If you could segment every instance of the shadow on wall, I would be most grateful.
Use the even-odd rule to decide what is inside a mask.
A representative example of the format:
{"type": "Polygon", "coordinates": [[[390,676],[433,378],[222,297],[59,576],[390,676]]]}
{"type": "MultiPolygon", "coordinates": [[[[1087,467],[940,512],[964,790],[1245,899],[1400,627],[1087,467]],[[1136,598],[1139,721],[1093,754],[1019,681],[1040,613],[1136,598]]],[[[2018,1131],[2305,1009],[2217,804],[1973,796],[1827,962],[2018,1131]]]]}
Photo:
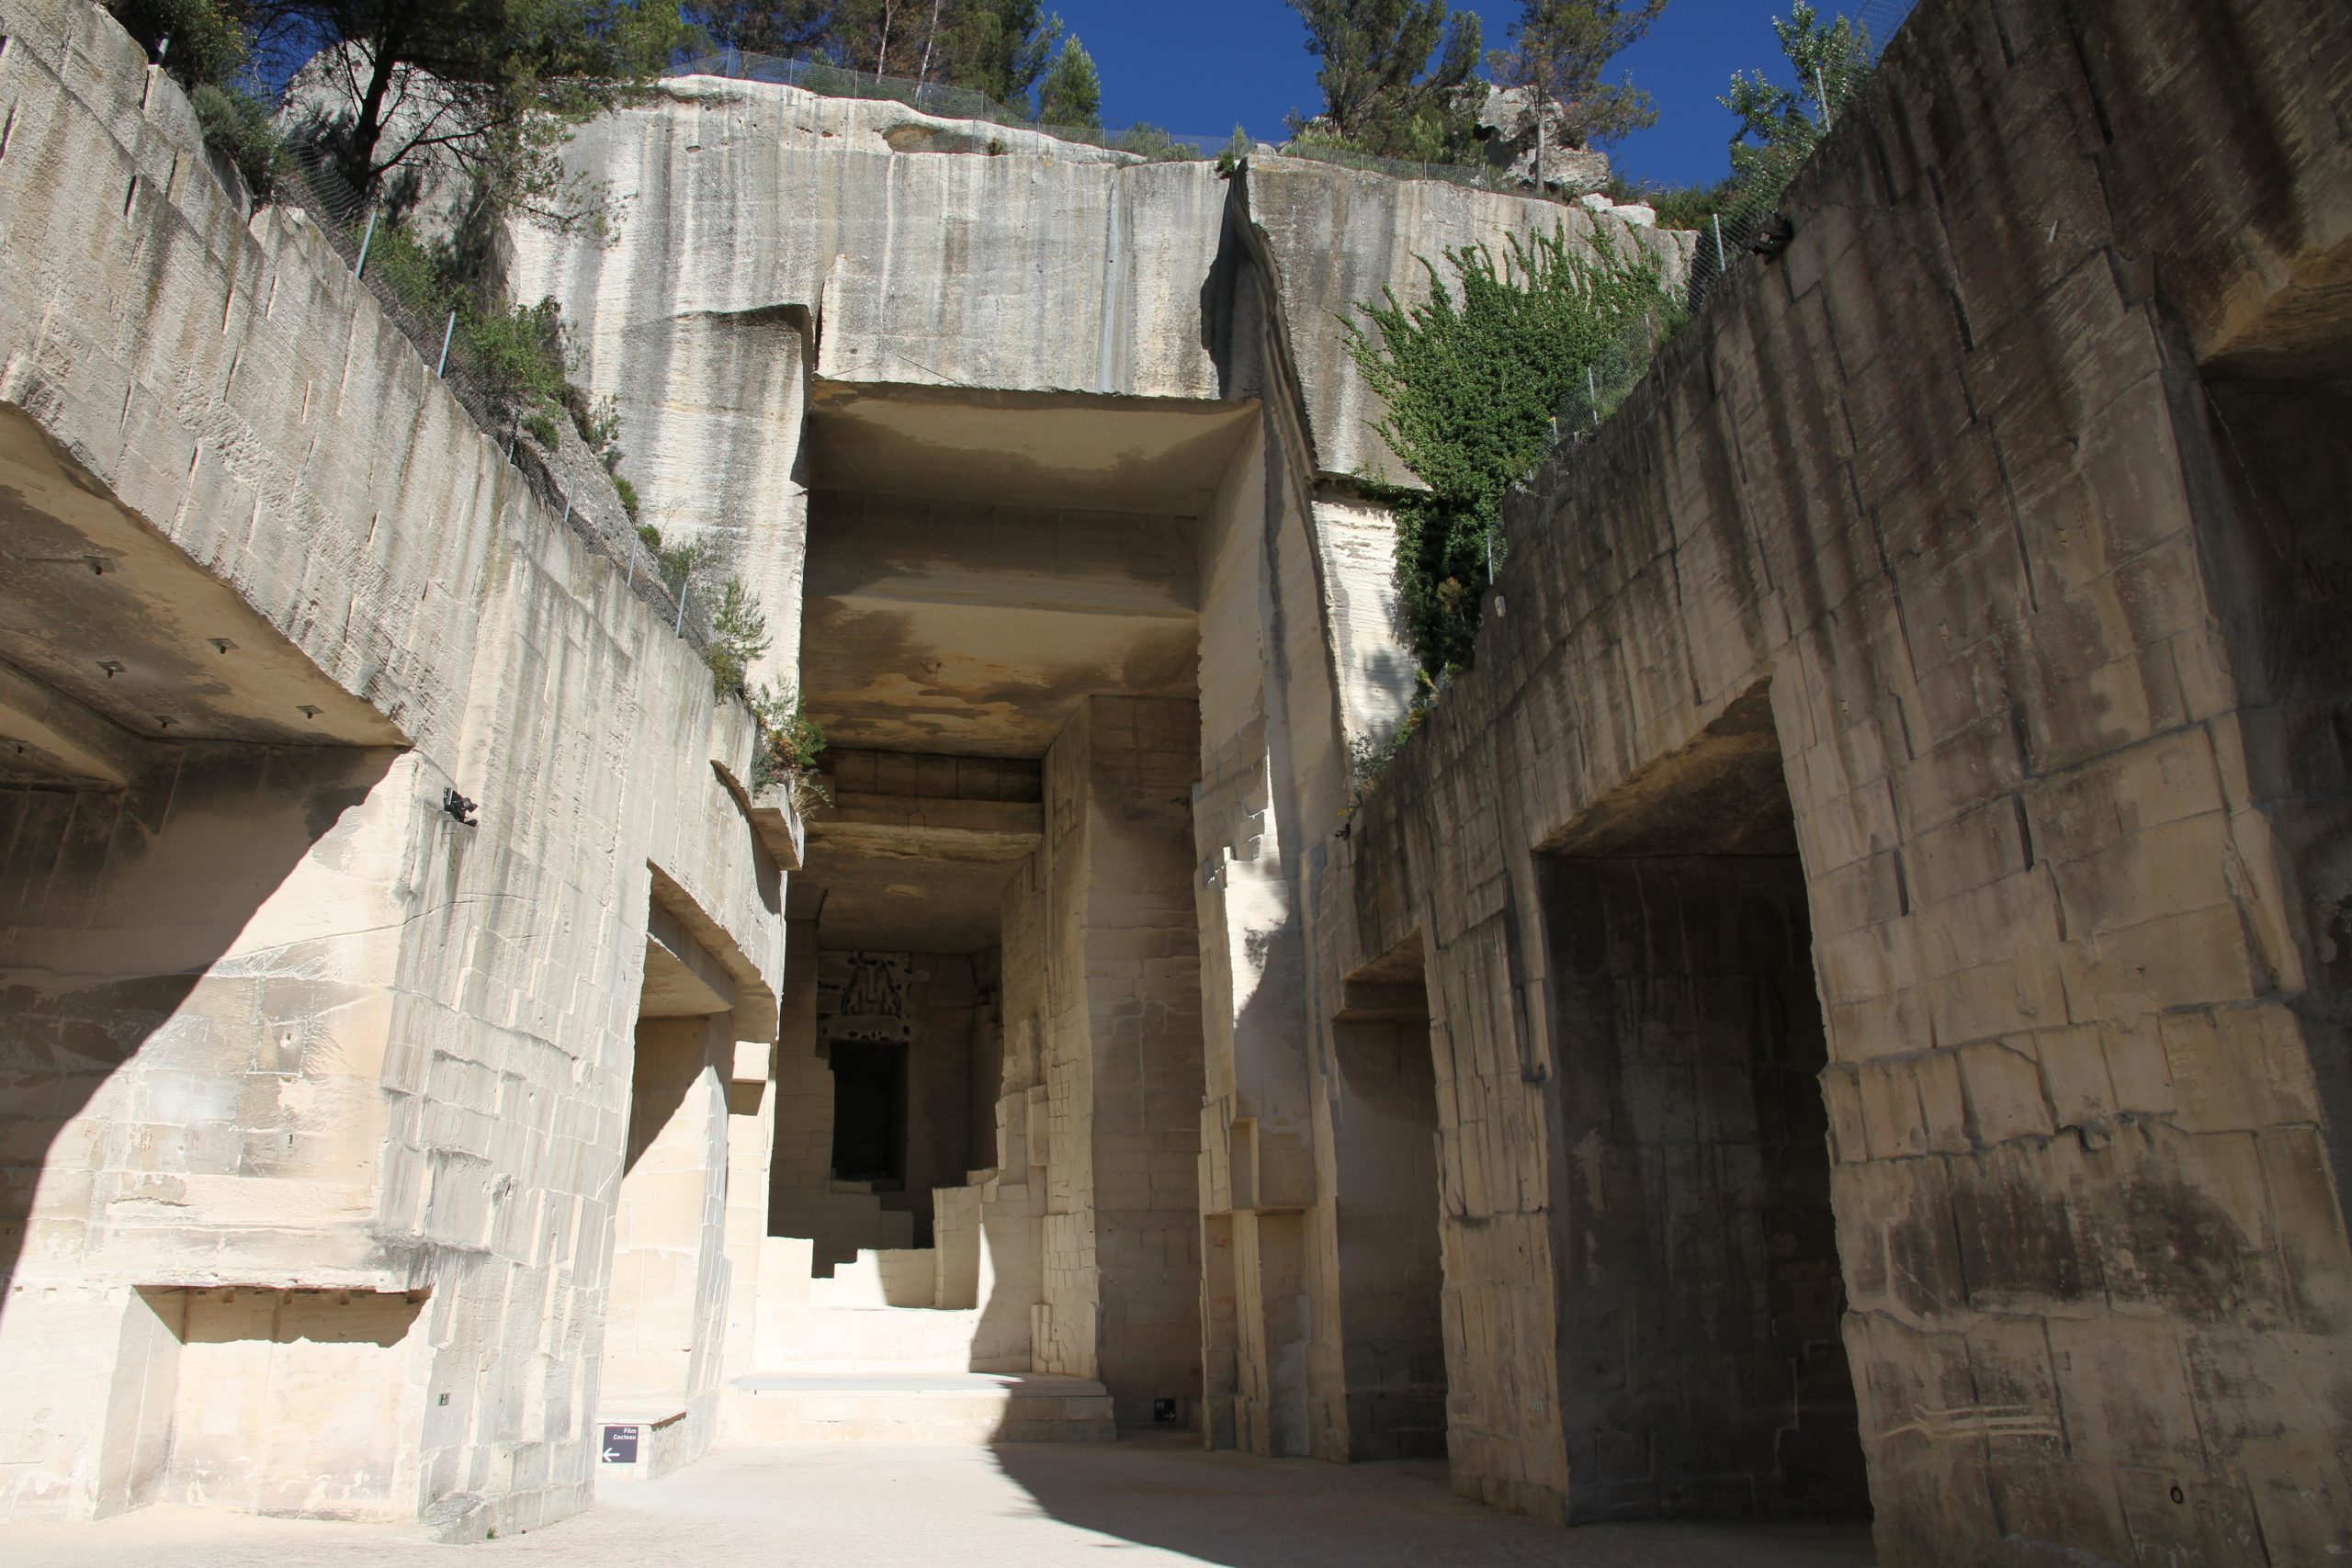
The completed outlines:
{"type": "MultiPolygon", "coordinates": [[[[0,1353],[22,1290],[18,1273],[88,1280],[93,1260],[154,1226],[142,1258],[168,1258],[171,1229],[207,1223],[187,1189],[201,1179],[234,1176],[304,1181],[339,1165],[338,1128],[304,1116],[287,1090],[328,1076],[379,1081],[384,1041],[343,1035],[374,1019],[391,970],[370,934],[391,886],[382,829],[406,825],[399,801],[359,812],[401,753],[353,748],[152,743],[152,765],[119,791],[0,784],[0,1353]]],[[[166,1276],[122,1282],[173,1285],[166,1276]]]]}
{"type": "Polygon", "coordinates": [[[1867,1525],[1724,1526],[1678,1523],[1594,1525],[1567,1530],[1484,1507],[1449,1492],[1442,1461],[1388,1461],[1341,1466],[1311,1460],[1265,1460],[1228,1451],[1209,1452],[1188,1434],[1181,1438],[1131,1438],[1115,1445],[1001,1446],[992,1450],[1000,1472],[1028,1492],[1041,1510],[1063,1523],[1204,1563],[1236,1568],[1419,1568],[1453,1562],[1552,1568],[1619,1568],[1627,1563],[1737,1562],[1744,1568],[1867,1568],[1874,1557],[1867,1525]]]}

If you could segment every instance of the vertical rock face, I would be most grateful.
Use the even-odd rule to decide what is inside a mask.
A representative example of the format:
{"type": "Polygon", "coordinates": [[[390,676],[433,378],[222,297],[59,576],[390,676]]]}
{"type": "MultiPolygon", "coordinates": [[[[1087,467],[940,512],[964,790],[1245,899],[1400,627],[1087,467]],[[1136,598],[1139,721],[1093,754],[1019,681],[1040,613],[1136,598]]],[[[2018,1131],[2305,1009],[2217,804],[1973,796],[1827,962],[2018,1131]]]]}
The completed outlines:
{"type": "MultiPolygon", "coordinates": [[[[584,1506],[632,1099],[633,1056],[656,884],[718,959],[693,1113],[676,1123],[704,1172],[719,1157],[718,1035],[771,1039],[781,924],[775,874],[727,777],[749,777],[753,732],[695,656],[522,481],[311,227],[287,211],[246,218],[205,166],[187,102],[96,7],[0,5],[0,480],[8,736],[0,801],[0,1060],[9,1153],[0,1224],[1,1506],[12,1517],[91,1517],[164,1498],[509,1530],[584,1506]]],[[[698,1202],[678,1239],[690,1278],[724,1278],[718,1230],[698,1202]]],[[[708,1427],[717,1364],[678,1386],[676,1410],[708,1427]]]]}
{"type": "Polygon", "coordinates": [[[1077,1437],[1170,1421],[1254,1452],[1357,1459],[1444,1453],[1457,1491],[1544,1518],[1873,1517],[1883,1562],[2305,1563],[2350,1548],[2352,1247],[2346,1238],[2344,506],[2352,172],[2332,96],[2352,74],[2352,19],[2278,0],[2084,0],[2059,20],[1983,0],[1928,0],[1790,197],[1790,244],[1735,267],[1610,423],[1530,481],[1476,660],[1377,780],[1352,765],[1415,690],[1392,620],[1389,520],[1350,479],[1397,479],[1340,323],[1444,249],[1549,230],[1686,265],[1685,241],[1552,203],[1261,158],[1236,177],[763,85],[691,79],[584,130],[569,154],[632,203],[609,249],[517,238],[517,291],[560,300],[651,522],[710,542],[766,607],[765,678],[831,728],[831,810],[802,828],[758,783],[759,730],[612,558],[539,500],[301,219],[244,210],[209,175],[186,103],[95,7],[0,5],[0,1513],[86,1518],[167,1497],[505,1531],[693,1457],[778,1373],[1059,1376],[1077,1437]]]}
{"type": "Polygon", "coordinates": [[[2335,480],[2346,340],[2333,288],[2352,243],[2329,92],[2352,74],[2352,21],[2265,5],[2093,6],[2063,26],[1971,4],[1922,6],[1870,93],[1790,193],[1786,253],[1734,273],[1594,442],[1558,459],[1509,511],[1510,553],[1476,660],[1352,820],[1317,910],[1324,981],[1344,998],[1407,946],[1425,949],[1438,1055],[1449,1323],[1449,1356],[1454,1466],[1497,1497],[1562,1488],[1565,1513],[1797,1511],[1849,1498],[1857,1427],[1883,1562],[2320,1562],[2352,1546],[2343,1458],[2351,1438],[2341,1010],[2331,969],[2347,795],[2269,739],[2341,727],[2343,671],[2298,629],[2341,597],[2335,480]],[[1500,1235],[1546,1260],[1529,1287],[1487,1248],[1500,1235]],[[1786,1094],[1816,1070],[1828,1109],[1826,1171],[1816,1107],[1786,1094]],[[1814,996],[1792,993],[1786,940],[1809,946],[1814,996]],[[1962,77],[2001,110],[1957,109],[1962,77]],[[2246,102],[2271,130],[2238,141],[2246,102]]]}

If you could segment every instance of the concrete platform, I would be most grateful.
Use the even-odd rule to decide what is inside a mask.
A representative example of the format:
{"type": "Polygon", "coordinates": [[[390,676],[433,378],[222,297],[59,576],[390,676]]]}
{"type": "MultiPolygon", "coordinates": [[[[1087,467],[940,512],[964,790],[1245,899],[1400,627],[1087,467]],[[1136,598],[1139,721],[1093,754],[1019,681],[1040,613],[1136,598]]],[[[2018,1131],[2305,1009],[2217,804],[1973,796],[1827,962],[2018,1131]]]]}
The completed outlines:
{"type": "Polygon", "coordinates": [[[981,1315],[978,1309],[842,1308],[812,1306],[772,1306],[763,1310],[760,1367],[809,1367],[814,1363],[839,1363],[837,1370],[888,1366],[895,1371],[955,1374],[971,1370],[974,1343],[980,1334],[981,1315]]]}
{"type": "Polygon", "coordinates": [[[1243,1568],[1853,1568],[1873,1562],[1867,1529],[1856,1526],[1731,1527],[1666,1524],[1556,1529],[1481,1507],[1450,1494],[1442,1463],[1401,1462],[1349,1466],[1205,1453],[1183,1439],[1148,1438],[1101,1445],[1012,1448],[830,1446],[722,1450],[673,1476],[604,1492],[590,1514],[464,1549],[433,1545],[418,1530],[264,1518],[178,1507],[155,1507],[90,1526],[10,1526],[1,1557],[13,1568],[447,1568],[452,1562],[545,1563],[569,1568],[634,1568],[676,1562],[700,1568],[782,1568],[808,1562],[869,1568],[1177,1568],[1202,1563],[1243,1568]]]}
{"type": "Polygon", "coordinates": [[[747,1443],[878,1443],[901,1445],[1108,1442],[1117,1438],[1112,1397],[1099,1382],[1039,1373],[786,1370],[734,1379],[722,1395],[721,1439],[747,1443]]]}

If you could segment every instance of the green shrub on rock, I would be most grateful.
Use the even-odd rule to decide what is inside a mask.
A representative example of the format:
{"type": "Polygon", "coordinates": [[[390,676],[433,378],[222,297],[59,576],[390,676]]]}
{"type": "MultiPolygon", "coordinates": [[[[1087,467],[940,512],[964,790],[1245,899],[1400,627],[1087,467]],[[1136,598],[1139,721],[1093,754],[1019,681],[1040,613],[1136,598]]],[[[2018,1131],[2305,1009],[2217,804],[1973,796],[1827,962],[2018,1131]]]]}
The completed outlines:
{"type": "Polygon", "coordinates": [[[1523,243],[1513,235],[1500,264],[1485,245],[1444,252],[1451,282],[1423,257],[1430,287],[1427,301],[1408,307],[1390,290],[1382,305],[1359,304],[1364,323],[1348,322],[1350,353],[1389,411],[1377,428],[1394,453],[1429,489],[1367,486],[1396,509],[1398,583],[1410,641],[1425,672],[1434,678],[1469,660],[1505,492],[1534,468],[1559,435],[1555,418],[1572,398],[1602,415],[1638,377],[1653,344],[1679,321],[1679,306],[1654,256],[1623,252],[1604,230],[1588,248],[1573,248],[1564,229],[1523,243]]]}

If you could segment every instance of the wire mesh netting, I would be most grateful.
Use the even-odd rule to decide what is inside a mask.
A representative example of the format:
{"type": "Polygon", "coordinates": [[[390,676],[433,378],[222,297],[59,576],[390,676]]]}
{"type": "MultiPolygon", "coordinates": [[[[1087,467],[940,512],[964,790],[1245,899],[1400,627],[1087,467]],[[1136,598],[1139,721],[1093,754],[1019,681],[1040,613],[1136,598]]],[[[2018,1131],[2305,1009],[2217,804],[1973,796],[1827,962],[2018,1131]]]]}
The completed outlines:
{"type": "MultiPolygon", "coordinates": [[[[584,541],[621,567],[628,586],[699,650],[711,646],[714,586],[673,571],[665,578],[662,564],[625,518],[596,515],[613,509],[580,506],[526,434],[535,420],[570,418],[567,412],[548,408],[519,385],[513,365],[477,347],[466,315],[431,268],[401,264],[419,244],[346,178],[324,152],[312,144],[289,146],[270,194],[273,202],[300,209],[348,265],[481,430],[494,441],[534,494],[584,541]]],[[[548,351],[561,355],[560,320],[548,310],[535,318],[551,339],[548,351]]]]}
{"type": "MultiPolygon", "coordinates": [[[[1227,153],[1244,157],[1262,147],[1278,153],[1405,179],[1433,180],[1507,194],[1571,201],[1575,193],[1536,190],[1510,170],[1487,163],[1436,164],[1385,158],[1308,138],[1256,138],[1240,125],[1220,133],[1176,132],[1148,121],[1086,127],[1049,123],[969,89],[855,70],[821,59],[791,58],[726,49],[678,64],[669,73],[672,77],[704,76],[788,85],[827,96],[895,102],[942,118],[981,122],[1160,161],[1214,160],[1227,153]]],[[[1873,57],[1908,15],[1917,0],[1863,0],[1849,17],[1870,40],[1873,57]]],[[[1751,220],[1744,210],[1734,221],[1751,220]]]]}
{"type": "MultiPolygon", "coordinates": [[[[520,384],[510,355],[478,343],[471,317],[432,267],[401,265],[419,243],[387,217],[318,147],[289,149],[271,198],[303,211],[357,276],[478,426],[497,444],[534,493],[586,542],[619,565],[631,590],[698,649],[710,648],[719,584],[707,579],[707,567],[650,550],[633,524],[606,507],[578,505],[527,432],[547,419],[570,417],[520,384]]],[[[1399,178],[1429,179],[1523,196],[1533,194],[1507,171],[1484,164],[1434,164],[1387,159],[1308,141],[1261,142],[1238,125],[1225,134],[1176,133],[1150,122],[1079,128],[1045,123],[968,89],[860,72],[821,60],[791,59],[729,50],[682,63],[669,73],[786,85],[827,96],[896,102],[936,118],[984,123],[1161,162],[1247,156],[1263,149],[1399,178]]],[[[1694,310],[1750,249],[1768,248],[1784,177],[1730,186],[1699,233],[1689,280],[1688,304],[1694,310]]],[[[1641,332],[1589,365],[1584,387],[1562,401],[1556,425],[1564,442],[1589,434],[1641,378],[1668,322],[1644,321],[1641,332]]],[[[1866,0],[1849,14],[1872,61],[1905,20],[1917,0],[1866,0]]],[[[561,324],[549,307],[537,321],[550,354],[561,355],[561,324]]],[[[1826,90],[1816,96],[1820,113],[1832,126],[1842,100],[1826,90]]]]}
{"type": "Polygon", "coordinates": [[[826,96],[897,103],[939,118],[975,121],[1160,161],[1214,160],[1227,150],[1245,154],[1253,146],[1238,126],[1219,133],[1179,133],[1145,120],[1103,128],[1047,124],[975,91],[937,83],[876,74],[818,59],[789,58],[729,49],[682,62],[667,73],[673,77],[705,76],[791,86],[826,96]]]}
{"type": "MultiPolygon", "coordinates": [[[[1770,252],[1777,242],[1773,231],[1781,199],[1793,167],[1778,175],[1755,178],[1732,186],[1701,231],[1690,274],[1690,302],[1693,310],[1749,252],[1770,252]]],[[[1855,26],[1858,44],[1873,65],[1913,9],[1917,0],[1866,0],[1852,11],[1841,14],[1855,26]]],[[[1845,90],[1818,79],[1796,84],[1800,95],[1809,95],[1822,121],[1823,134],[1834,130],[1838,114],[1847,107],[1852,85],[1845,90]]]]}
{"type": "MultiPolygon", "coordinates": [[[[1736,270],[1743,257],[1774,248],[1780,203],[1794,166],[1727,186],[1697,235],[1684,297],[1685,313],[1695,312],[1717,286],[1736,270]]],[[[1559,407],[1555,424],[1559,441],[1572,449],[1589,438],[1641,379],[1665,334],[1657,321],[1645,321],[1641,329],[1589,365],[1584,385],[1573,389],[1559,407]]],[[[1917,4],[1915,0],[1868,0],[1847,16],[1870,62],[1873,63],[1917,4]]],[[[1826,134],[1848,98],[1822,82],[1811,89],[1826,134]]]]}

